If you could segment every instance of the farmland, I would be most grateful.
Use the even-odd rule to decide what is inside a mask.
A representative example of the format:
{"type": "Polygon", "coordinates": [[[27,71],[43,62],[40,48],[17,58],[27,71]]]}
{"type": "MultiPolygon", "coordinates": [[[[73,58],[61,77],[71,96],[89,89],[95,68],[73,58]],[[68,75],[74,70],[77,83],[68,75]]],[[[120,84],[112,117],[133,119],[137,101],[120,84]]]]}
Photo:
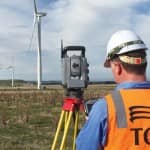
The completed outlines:
{"type": "MultiPolygon", "coordinates": [[[[9,89],[1,88],[0,91],[0,150],[46,150],[50,149],[60,115],[61,109],[63,103],[64,91],[62,87],[57,85],[48,86],[43,90],[37,90],[34,88],[19,88],[9,89]]],[[[96,99],[103,96],[113,89],[114,85],[107,84],[109,85],[91,85],[85,90],[84,95],[84,100],[92,99],[96,99]]],[[[84,120],[84,114],[85,113],[81,112],[81,121],[79,126],[81,127],[84,120]]]]}

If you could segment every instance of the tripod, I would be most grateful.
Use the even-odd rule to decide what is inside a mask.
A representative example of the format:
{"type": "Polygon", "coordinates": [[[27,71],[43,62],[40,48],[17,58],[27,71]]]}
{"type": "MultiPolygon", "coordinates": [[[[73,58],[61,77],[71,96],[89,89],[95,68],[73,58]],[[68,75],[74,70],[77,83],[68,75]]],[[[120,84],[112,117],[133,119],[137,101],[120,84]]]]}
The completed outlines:
{"type": "MultiPolygon", "coordinates": [[[[56,150],[56,146],[58,139],[59,134],[64,123],[64,127],[62,140],[60,146],[60,150],[64,150],[65,149],[65,145],[69,128],[71,124],[71,120],[73,117],[74,121],[74,128],[73,141],[73,145],[72,150],[75,150],[76,146],[75,145],[75,141],[77,134],[78,130],[79,114],[79,110],[82,109],[83,109],[83,100],[81,99],[81,95],[78,93],[80,96],[78,98],[71,95],[70,96],[65,98],[64,100],[64,104],[63,105],[61,114],[58,124],[54,139],[51,150],[56,150]]],[[[71,94],[70,91],[69,94],[71,94]]]]}

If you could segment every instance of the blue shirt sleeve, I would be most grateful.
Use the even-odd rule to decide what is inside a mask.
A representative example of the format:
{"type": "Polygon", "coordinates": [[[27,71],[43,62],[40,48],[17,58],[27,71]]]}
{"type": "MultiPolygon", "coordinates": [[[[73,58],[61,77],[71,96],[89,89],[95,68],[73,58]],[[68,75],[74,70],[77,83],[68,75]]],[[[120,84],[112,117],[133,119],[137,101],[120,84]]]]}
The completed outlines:
{"type": "Polygon", "coordinates": [[[76,146],[77,150],[98,150],[99,146],[103,146],[105,144],[107,133],[107,104],[105,100],[104,99],[100,99],[94,104],[91,111],[89,115],[89,119],[88,119],[78,135],[76,141],[76,146]]]}

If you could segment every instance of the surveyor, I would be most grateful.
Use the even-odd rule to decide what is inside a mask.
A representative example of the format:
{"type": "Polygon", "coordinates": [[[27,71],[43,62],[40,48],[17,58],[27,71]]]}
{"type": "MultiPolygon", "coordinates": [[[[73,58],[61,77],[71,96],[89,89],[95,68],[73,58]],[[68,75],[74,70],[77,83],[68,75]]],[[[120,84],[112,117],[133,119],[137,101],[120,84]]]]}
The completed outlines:
{"type": "Polygon", "coordinates": [[[150,150],[150,82],[148,82],[146,77],[147,59],[146,55],[147,51],[147,47],[140,37],[132,30],[120,30],[112,35],[107,45],[107,57],[104,63],[104,67],[110,68],[112,72],[115,81],[117,85],[114,91],[104,97],[105,98],[100,99],[94,104],[90,113],[88,119],[83,127],[80,131],[76,140],[76,144],[77,150],[102,150],[100,149],[109,150],[150,150]]]}

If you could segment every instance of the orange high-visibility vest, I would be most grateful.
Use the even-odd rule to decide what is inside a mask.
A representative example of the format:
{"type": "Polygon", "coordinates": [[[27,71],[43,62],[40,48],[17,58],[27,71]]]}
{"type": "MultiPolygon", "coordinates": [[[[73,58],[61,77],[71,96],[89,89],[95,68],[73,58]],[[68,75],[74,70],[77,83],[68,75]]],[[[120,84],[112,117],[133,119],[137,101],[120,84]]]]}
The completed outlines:
{"type": "Polygon", "coordinates": [[[108,107],[108,134],[106,144],[104,148],[104,150],[150,150],[150,89],[127,89],[125,90],[115,91],[105,97],[108,107]]]}

